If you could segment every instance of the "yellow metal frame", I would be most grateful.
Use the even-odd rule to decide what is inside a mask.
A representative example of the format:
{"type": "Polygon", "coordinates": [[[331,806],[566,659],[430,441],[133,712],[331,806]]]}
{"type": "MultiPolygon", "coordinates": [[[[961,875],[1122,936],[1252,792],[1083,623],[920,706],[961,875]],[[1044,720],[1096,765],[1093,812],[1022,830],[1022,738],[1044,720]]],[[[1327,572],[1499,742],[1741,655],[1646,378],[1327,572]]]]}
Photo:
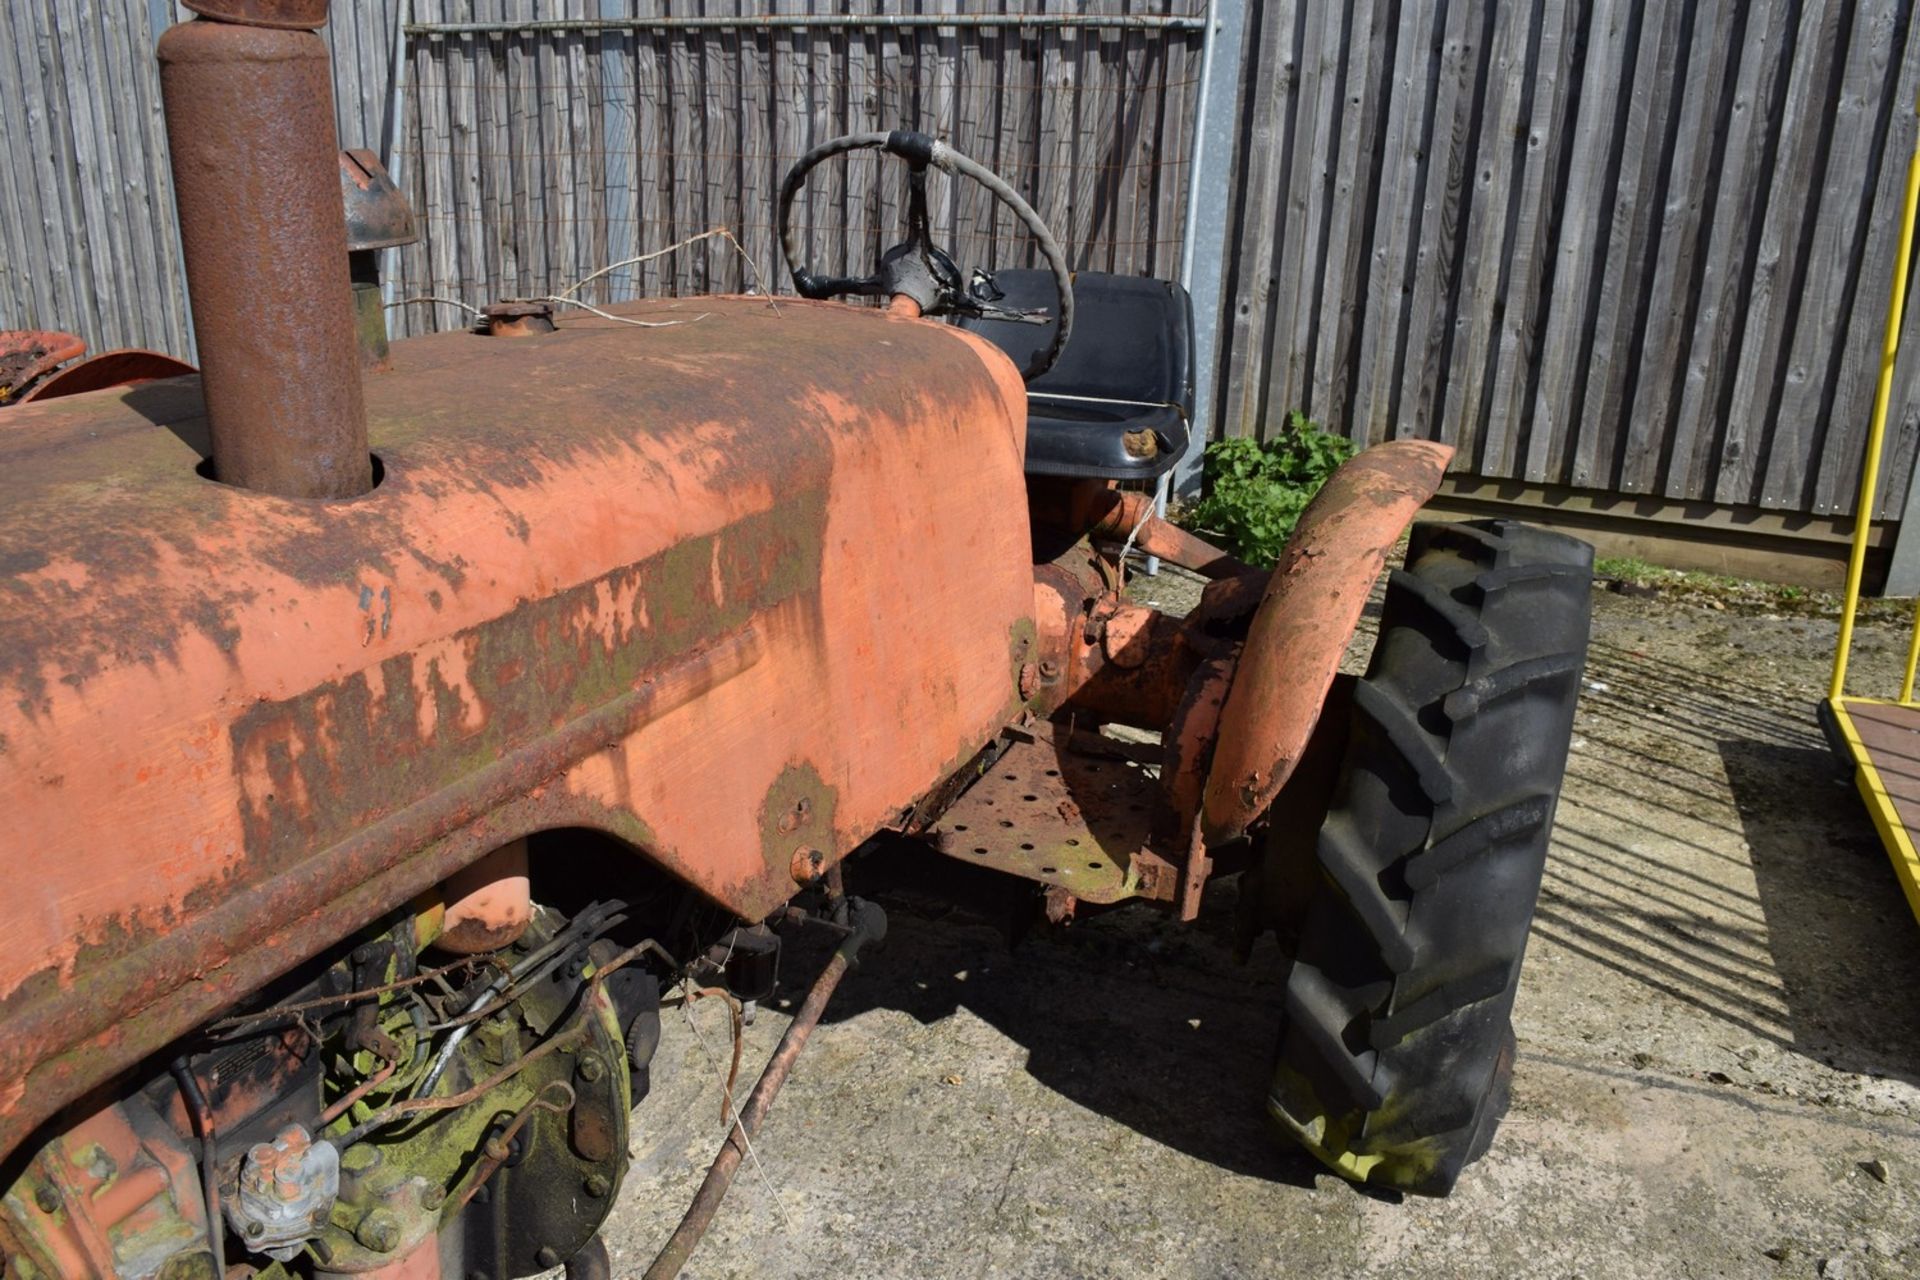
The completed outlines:
{"type": "Polygon", "coordinates": [[[1848,703],[1858,705],[1883,701],[1858,697],[1830,699],[1834,720],[1856,765],[1856,785],[1891,860],[1911,910],[1920,920],[1920,854],[1911,835],[1898,815],[1893,800],[1860,737],[1847,708],[1848,703]]]}
{"type": "Polygon", "coordinates": [[[1827,702],[1834,722],[1855,764],[1857,786],[1892,861],[1913,913],[1920,920],[1920,853],[1860,735],[1848,705],[1891,705],[1915,709],[1916,726],[1920,728],[1920,708],[1914,701],[1916,670],[1920,665],[1920,601],[1916,601],[1916,612],[1898,701],[1846,695],[1846,679],[1860,599],[1872,512],[1876,498],[1915,230],[1916,209],[1920,207],[1920,138],[1917,134],[1914,153],[1910,159],[1874,404],[1860,482],[1842,614],[1827,702]]]}

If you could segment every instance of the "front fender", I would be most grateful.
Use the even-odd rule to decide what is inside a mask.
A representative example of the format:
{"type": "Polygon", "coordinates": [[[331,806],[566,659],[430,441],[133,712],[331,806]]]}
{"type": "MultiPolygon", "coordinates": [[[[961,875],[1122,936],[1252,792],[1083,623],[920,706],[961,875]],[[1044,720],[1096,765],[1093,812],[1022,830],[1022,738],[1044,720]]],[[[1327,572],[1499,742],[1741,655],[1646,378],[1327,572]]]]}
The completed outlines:
{"type": "Polygon", "coordinates": [[[1304,512],[1272,574],[1253,622],[1220,718],[1217,742],[1205,789],[1202,814],[1205,839],[1210,845],[1237,838],[1267,809],[1300,760],[1365,603],[1392,547],[1420,508],[1437,489],[1454,449],[1434,441],[1393,441],[1370,448],[1337,469],[1304,512]]]}

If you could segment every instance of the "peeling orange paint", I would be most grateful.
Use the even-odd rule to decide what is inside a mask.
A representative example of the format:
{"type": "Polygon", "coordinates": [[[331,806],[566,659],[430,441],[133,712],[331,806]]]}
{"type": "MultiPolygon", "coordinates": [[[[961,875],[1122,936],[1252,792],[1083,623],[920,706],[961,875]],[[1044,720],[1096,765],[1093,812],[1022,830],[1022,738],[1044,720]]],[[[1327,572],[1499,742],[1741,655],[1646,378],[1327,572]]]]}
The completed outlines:
{"type": "Polygon", "coordinates": [[[793,891],[789,867],[762,848],[766,798],[802,767],[831,801],[806,843],[840,856],[992,738],[1017,706],[1008,642],[1033,605],[1022,473],[1024,390],[1009,362],[984,342],[944,326],[833,305],[716,299],[703,325],[645,331],[595,320],[512,345],[456,333],[394,344],[392,372],[368,380],[370,430],[386,479],[372,494],[345,502],[300,502],[229,489],[195,475],[200,403],[191,377],[15,408],[0,442],[0,546],[34,545],[44,560],[0,580],[0,799],[15,826],[0,928],[0,1151],[67,1099],[491,847],[547,825],[607,828],[741,915],[764,914],[793,891]]]}

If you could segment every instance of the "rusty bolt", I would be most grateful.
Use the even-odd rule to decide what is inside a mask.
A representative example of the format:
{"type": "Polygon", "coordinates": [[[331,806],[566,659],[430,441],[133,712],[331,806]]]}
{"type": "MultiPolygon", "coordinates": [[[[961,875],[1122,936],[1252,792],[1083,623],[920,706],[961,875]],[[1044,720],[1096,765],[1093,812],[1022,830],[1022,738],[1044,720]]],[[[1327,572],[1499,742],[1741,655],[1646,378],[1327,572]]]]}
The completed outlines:
{"type": "Polygon", "coordinates": [[[796,883],[808,884],[818,879],[824,870],[826,856],[819,850],[804,845],[794,851],[790,868],[792,877],[796,883]]]}
{"type": "Polygon", "coordinates": [[[372,1251],[382,1253],[391,1252],[398,1247],[401,1239],[401,1224],[392,1212],[383,1208],[376,1208],[362,1218],[356,1231],[356,1237],[362,1245],[372,1251]]]}
{"type": "Polygon", "coordinates": [[[552,1268],[558,1266],[562,1260],[557,1250],[550,1246],[542,1246],[535,1255],[536,1262],[543,1268],[552,1268]]]}
{"type": "Polygon", "coordinates": [[[332,1261],[334,1254],[333,1246],[324,1236],[314,1238],[307,1242],[316,1259],[324,1265],[332,1261]]]}
{"type": "Polygon", "coordinates": [[[588,1055],[584,1057],[578,1065],[577,1072],[581,1080],[589,1084],[597,1083],[604,1075],[604,1065],[597,1056],[588,1055]]]}
{"type": "Polygon", "coordinates": [[[1041,677],[1049,682],[1059,678],[1060,668],[1058,663],[1055,659],[1049,658],[1043,660],[1040,664],[1039,669],[1041,677]]]}
{"type": "Polygon", "coordinates": [[[587,1176],[584,1182],[584,1189],[589,1196],[595,1198],[604,1198],[611,1192],[611,1184],[608,1178],[601,1173],[595,1172],[587,1176]]]}
{"type": "Polygon", "coordinates": [[[57,1212],[61,1205],[61,1198],[56,1188],[49,1184],[42,1184],[35,1189],[35,1202],[42,1212],[49,1214],[57,1212]]]}
{"type": "Polygon", "coordinates": [[[420,1200],[423,1207],[429,1211],[438,1210],[445,1201],[447,1196],[446,1189],[438,1185],[431,1185],[422,1192],[420,1200]]]}

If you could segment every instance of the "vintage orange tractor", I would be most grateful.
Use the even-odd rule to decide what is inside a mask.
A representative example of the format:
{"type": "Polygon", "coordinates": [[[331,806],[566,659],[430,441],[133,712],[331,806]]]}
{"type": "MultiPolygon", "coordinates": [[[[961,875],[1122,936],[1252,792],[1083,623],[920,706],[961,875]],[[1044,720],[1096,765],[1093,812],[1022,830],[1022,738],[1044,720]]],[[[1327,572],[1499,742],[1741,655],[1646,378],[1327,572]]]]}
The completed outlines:
{"type": "MultiPolygon", "coordinates": [[[[322,0],[199,0],[158,47],[201,371],[0,410],[0,806],[10,818],[0,916],[0,1249],[7,1277],[502,1277],[607,1270],[596,1234],[626,1171],[629,1112],[644,1095],[663,991],[702,988],[744,1002],[767,993],[783,933],[818,927],[842,939],[740,1120],[750,1131],[840,974],[883,925],[877,908],[843,892],[842,862],[916,845],[1030,885],[1032,909],[1056,919],[1134,901],[1193,920],[1213,879],[1238,872],[1245,937],[1277,930],[1290,964],[1267,1112],[1302,1144],[1357,1182],[1442,1195],[1493,1135],[1512,1068],[1511,1006],[1566,755],[1588,628],[1588,548],[1509,522],[1419,525],[1389,584],[1368,674],[1336,674],[1376,577],[1450,456],[1443,444],[1399,440],[1361,453],[1324,487],[1273,572],[1250,572],[1114,484],[1161,474],[1185,447],[1190,319],[1178,289],[1071,271],[1035,213],[1000,179],[935,141],[909,133],[838,139],[803,158],[782,193],[785,207],[812,166],[859,146],[895,154],[911,171],[910,236],[862,280],[824,280],[790,259],[799,299],[713,298],[699,324],[636,326],[648,303],[580,318],[505,299],[476,330],[386,343],[367,255],[407,233],[407,213],[370,159],[335,152],[322,0]],[[918,180],[930,165],[985,183],[1036,235],[1049,270],[967,274],[931,244],[918,180]],[[1129,603],[1123,583],[1128,544],[1214,579],[1186,618],[1129,603]],[[823,300],[838,292],[886,298],[885,309],[823,300]]],[[[675,1270],[738,1160],[739,1128],[654,1274],[675,1270]]]]}

